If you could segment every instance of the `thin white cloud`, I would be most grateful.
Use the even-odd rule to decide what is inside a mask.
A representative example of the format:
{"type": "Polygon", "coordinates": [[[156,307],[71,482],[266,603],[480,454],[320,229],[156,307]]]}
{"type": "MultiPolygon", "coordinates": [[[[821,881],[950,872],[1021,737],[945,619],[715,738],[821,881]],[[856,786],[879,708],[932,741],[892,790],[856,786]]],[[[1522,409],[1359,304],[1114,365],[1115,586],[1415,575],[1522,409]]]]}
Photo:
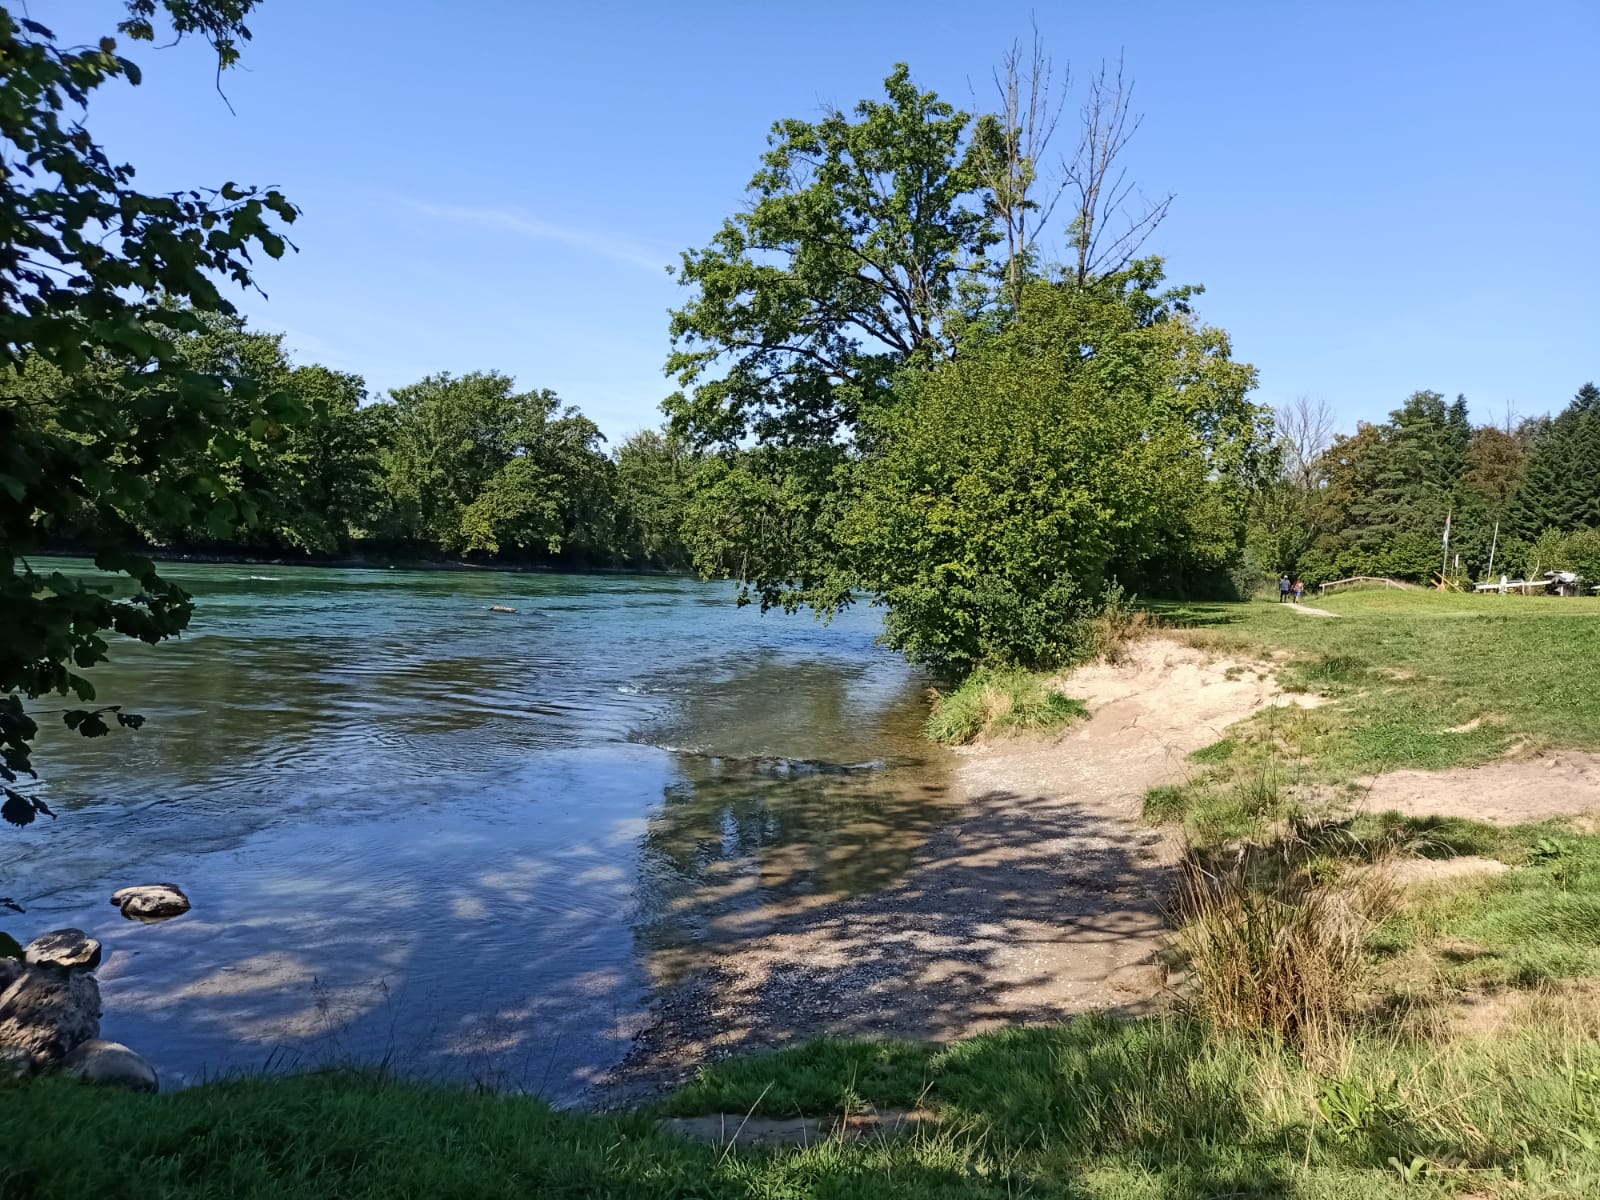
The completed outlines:
{"type": "Polygon", "coordinates": [[[666,253],[657,253],[640,243],[606,234],[554,224],[518,210],[430,204],[421,201],[412,203],[418,211],[438,219],[504,230],[537,240],[553,242],[661,275],[673,256],[666,253]]]}

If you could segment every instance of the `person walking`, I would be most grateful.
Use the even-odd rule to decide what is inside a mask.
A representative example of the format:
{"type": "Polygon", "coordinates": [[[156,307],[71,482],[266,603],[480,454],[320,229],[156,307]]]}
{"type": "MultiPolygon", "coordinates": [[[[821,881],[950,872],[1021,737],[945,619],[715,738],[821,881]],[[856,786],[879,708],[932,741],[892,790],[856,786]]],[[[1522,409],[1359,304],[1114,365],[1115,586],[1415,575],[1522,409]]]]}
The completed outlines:
{"type": "Polygon", "coordinates": [[[1279,593],[1280,603],[1287,601],[1291,591],[1291,581],[1286,572],[1280,576],[1279,583],[1279,593]]]}
{"type": "Polygon", "coordinates": [[[1304,595],[1305,585],[1302,579],[1297,578],[1293,585],[1294,602],[1299,605],[1304,595]]]}

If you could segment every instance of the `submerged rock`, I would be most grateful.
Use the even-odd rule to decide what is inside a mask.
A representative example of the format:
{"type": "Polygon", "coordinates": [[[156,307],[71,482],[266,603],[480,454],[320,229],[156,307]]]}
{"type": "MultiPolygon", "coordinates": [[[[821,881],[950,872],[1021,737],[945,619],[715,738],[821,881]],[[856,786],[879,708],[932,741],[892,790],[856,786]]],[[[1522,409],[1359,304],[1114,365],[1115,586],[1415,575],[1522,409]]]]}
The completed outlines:
{"type": "Polygon", "coordinates": [[[31,1055],[37,1066],[57,1063],[79,1045],[99,1035],[101,1002],[97,981],[85,971],[69,971],[58,966],[27,966],[0,996],[0,1050],[20,1049],[31,1055]]]}
{"type": "Polygon", "coordinates": [[[96,1038],[80,1043],[61,1063],[64,1075],[97,1085],[121,1087],[136,1091],[155,1092],[159,1090],[159,1081],[155,1071],[140,1055],[121,1043],[96,1038]]]}
{"type": "Polygon", "coordinates": [[[56,966],[71,970],[93,970],[100,964],[102,956],[101,944],[77,928],[67,928],[40,935],[23,949],[27,964],[56,966]]]}
{"type": "Polygon", "coordinates": [[[129,886],[113,893],[111,903],[119,907],[124,917],[132,920],[151,921],[169,919],[189,911],[191,905],[187,896],[174,883],[129,886]]]}

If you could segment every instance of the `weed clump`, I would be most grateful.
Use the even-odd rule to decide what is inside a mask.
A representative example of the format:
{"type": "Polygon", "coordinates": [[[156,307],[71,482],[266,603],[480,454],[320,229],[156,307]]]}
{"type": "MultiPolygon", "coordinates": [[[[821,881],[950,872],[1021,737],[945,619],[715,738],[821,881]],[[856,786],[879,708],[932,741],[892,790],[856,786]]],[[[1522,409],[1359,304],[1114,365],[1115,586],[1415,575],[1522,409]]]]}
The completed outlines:
{"type": "Polygon", "coordinates": [[[967,678],[955,691],[939,697],[923,729],[931,740],[949,745],[967,744],[984,733],[1051,733],[1088,714],[1084,702],[1065,695],[1054,686],[1051,675],[1020,671],[979,670],[967,678]]]}
{"type": "Polygon", "coordinates": [[[1215,1029],[1247,1035],[1263,1035],[1299,1049],[1310,1058],[1328,1057],[1344,1037],[1347,1021],[1366,981],[1368,938],[1397,910],[1398,890],[1380,869],[1329,873],[1311,841],[1289,836],[1268,847],[1251,843],[1210,854],[1192,848],[1182,861],[1175,905],[1179,945],[1189,960],[1194,982],[1194,1002],[1201,1016],[1215,1029]]]}

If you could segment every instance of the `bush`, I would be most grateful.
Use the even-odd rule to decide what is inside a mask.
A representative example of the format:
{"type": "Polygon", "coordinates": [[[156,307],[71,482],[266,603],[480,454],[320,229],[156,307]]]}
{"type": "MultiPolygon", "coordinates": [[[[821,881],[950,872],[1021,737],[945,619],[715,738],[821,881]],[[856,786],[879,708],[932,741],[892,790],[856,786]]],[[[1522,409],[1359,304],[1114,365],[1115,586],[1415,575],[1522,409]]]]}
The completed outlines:
{"type": "Polygon", "coordinates": [[[1572,571],[1578,574],[1588,587],[1600,584],[1600,529],[1580,529],[1566,532],[1547,530],[1534,542],[1526,546],[1521,556],[1524,577],[1532,577],[1543,571],[1552,570],[1572,571]]]}
{"type": "Polygon", "coordinates": [[[887,604],[886,641],[914,660],[957,676],[979,665],[1055,669],[1093,652],[1094,625],[1115,573],[1131,578],[1146,565],[1178,562],[1222,577],[1239,555],[1249,464],[1264,442],[1261,411],[1246,399],[1255,371],[1230,359],[1226,336],[1167,311],[1168,299],[1147,291],[1161,278],[1155,264],[1145,264],[1091,288],[1034,285],[1015,324],[935,368],[901,375],[894,406],[875,418],[872,441],[879,449],[862,459],[854,481],[857,491],[839,531],[864,588],[887,604]]]}

